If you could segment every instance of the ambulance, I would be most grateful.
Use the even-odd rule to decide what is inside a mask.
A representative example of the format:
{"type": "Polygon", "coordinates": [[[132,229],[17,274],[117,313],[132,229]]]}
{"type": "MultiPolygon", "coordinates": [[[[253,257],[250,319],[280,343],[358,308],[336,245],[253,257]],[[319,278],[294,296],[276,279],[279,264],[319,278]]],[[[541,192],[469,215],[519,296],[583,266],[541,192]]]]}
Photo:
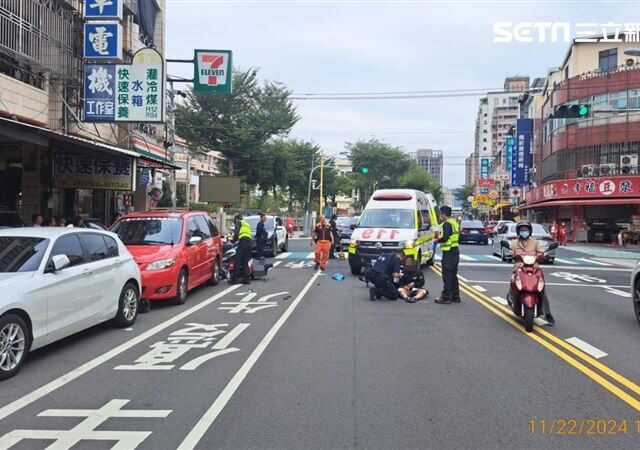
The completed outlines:
{"type": "Polygon", "coordinates": [[[422,264],[433,264],[434,258],[433,244],[435,232],[439,229],[438,221],[439,215],[439,209],[433,195],[416,190],[404,189],[383,189],[375,191],[355,227],[350,241],[348,258],[352,275],[357,275],[361,273],[362,268],[367,266],[382,253],[403,250],[405,254],[413,257],[422,264]]]}

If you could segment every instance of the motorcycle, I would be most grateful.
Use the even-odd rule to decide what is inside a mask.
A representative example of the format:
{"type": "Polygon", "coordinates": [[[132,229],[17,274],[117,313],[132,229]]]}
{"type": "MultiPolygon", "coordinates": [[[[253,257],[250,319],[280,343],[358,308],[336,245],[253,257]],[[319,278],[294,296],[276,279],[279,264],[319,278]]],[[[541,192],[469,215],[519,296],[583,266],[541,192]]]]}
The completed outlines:
{"type": "MultiPolygon", "coordinates": [[[[513,257],[514,261],[522,263],[524,266],[516,271],[511,278],[509,302],[513,312],[517,316],[523,318],[525,330],[530,333],[533,329],[534,319],[543,313],[544,290],[545,284],[543,272],[536,264],[544,261],[544,254],[531,253],[525,252],[515,252],[513,257]]],[[[503,240],[500,245],[508,250],[511,247],[508,241],[503,240]]],[[[558,244],[554,242],[547,249],[552,250],[558,247],[558,244]]]]}
{"type": "MultiPolygon", "coordinates": [[[[221,272],[222,278],[231,281],[233,278],[234,271],[236,270],[235,257],[237,250],[237,244],[233,243],[231,238],[223,238],[223,249],[224,253],[222,263],[221,272]]],[[[273,264],[265,264],[261,261],[264,264],[255,264],[252,256],[249,261],[248,265],[249,275],[252,281],[267,276],[268,271],[273,267],[273,264]]]]}

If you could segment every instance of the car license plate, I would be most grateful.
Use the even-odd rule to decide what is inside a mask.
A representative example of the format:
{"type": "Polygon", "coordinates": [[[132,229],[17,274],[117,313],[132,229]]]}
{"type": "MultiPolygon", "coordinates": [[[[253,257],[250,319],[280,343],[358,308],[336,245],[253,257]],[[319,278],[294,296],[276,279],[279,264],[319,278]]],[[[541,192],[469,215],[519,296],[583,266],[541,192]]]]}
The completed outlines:
{"type": "Polygon", "coordinates": [[[473,234],[479,234],[479,231],[477,230],[471,230],[470,233],[473,234]]]}

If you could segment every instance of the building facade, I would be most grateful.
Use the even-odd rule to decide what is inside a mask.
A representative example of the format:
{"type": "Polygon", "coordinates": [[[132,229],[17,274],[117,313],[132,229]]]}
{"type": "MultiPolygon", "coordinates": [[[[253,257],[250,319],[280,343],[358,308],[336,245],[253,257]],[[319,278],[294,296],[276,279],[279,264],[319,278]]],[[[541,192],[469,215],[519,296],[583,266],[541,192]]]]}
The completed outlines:
{"type": "MultiPolygon", "coordinates": [[[[84,56],[83,7],[97,0],[12,0],[0,2],[0,137],[0,206],[18,211],[26,223],[34,213],[69,218],[78,215],[99,219],[108,224],[114,212],[132,208],[146,209],[149,202],[148,190],[155,170],[159,168],[171,168],[171,158],[165,149],[164,124],[114,123],[84,123],[83,113],[85,73],[83,67],[88,60],[84,56]]],[[[123,0],[119,24],[123,34],[120,63],[129,64],[137,50],[152,46],[164,57],[164,0],[123,0]]]]}
{"type": "Polygon", "coordinates": [[[471,185],[475,186],[479,175],[479,169],[478,164],[479,160],[478,153],[472,152],[465,160],[465,185],[471,185]]]}
{"type": "Polygon", "coordinates": [[[423,149],[418,149],[415,153],[411,154],[419,166],[425,169],[438,184],[442,185],[443,179],[443,154],[441,150],[423,149]]]}
{"type": "Polygon", "coordinates": [[[594,43],[577,43],[573,41],[560,68],[550,71],[540,102],[534,108],[534,151],[533,160],[535,187],[527,192],[526,207],[537,222],[550,223],[555,220],[568,224],[570,239],[583,242],[610,242],[621,228],[634,229],[640,221],[640,170],[638,162],[640,158],[640,65],[637,58],[625,55],[625,49],[638,46],[631,43],[602,42],[594,43]],[[587,117],[579,119],[549,119],[556,106],[586,104],[591,106],[591,112],[587,117]]]}
{"type": "Polygon", "coordinates": [[[175,165],[179,167],[175,172],[175,185],[172,190],[174,194],[179,190],[183,192],[188,190],[190,203],[200,203],[199,177],[203,176],[212,176],[220,174],[218,162],[223,159],[222,153],[212,150],[194,155],[190,154],[187,144],[183,139],[176,137],[175,142],[172,148],[175,165]]]}

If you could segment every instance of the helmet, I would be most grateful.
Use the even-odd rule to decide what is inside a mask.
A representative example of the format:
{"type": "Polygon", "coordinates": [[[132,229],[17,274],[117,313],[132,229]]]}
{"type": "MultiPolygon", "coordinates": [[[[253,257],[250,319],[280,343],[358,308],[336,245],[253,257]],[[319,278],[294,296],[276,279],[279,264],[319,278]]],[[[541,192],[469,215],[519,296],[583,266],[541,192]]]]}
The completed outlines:
{"type": "Polygon", "coordinates": [[[240,214],[236,214],[234,217],[234,221],[238,220],[242,220],[242,215],[240,214]]]}
{"type": "Polygon", "coordinates": [[[516,226],[516,233],[519,234],[522,227],[525,227],[529,229],[530,235],[533,234],[533,229],[531,224],[527,221],[523,220],[523,221],[518,222],[516,226]]]}

